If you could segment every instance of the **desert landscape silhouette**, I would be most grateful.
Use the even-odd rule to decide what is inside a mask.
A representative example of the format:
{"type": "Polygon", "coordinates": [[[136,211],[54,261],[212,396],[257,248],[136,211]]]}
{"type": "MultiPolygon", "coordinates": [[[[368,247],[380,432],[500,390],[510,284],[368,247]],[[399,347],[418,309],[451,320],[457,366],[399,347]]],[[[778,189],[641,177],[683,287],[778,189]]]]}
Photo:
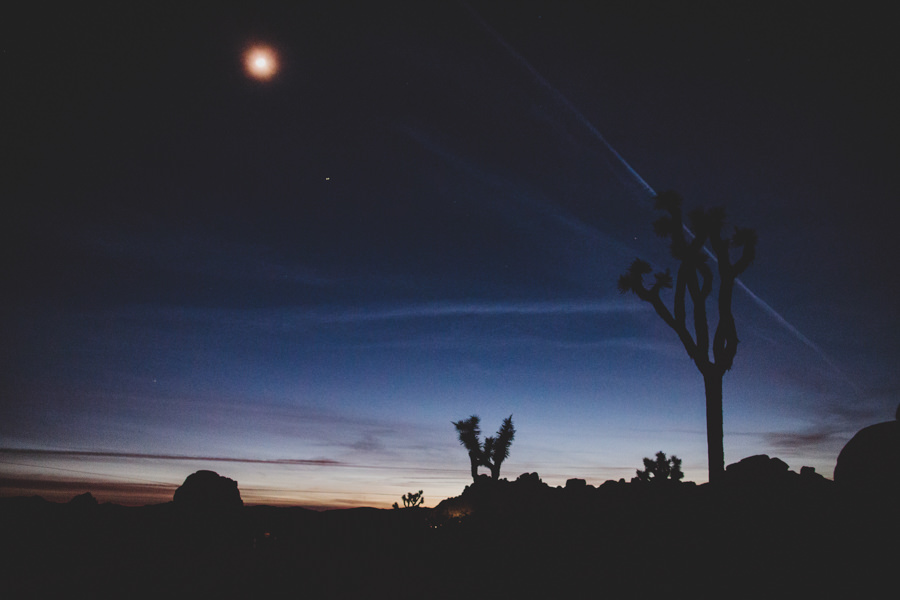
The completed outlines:
{"type": "Polygon", "coordinates": [[[899,529],[896,514],[900,491],[900,421],[894,420],[862,429],[838,456],[835,482],[806,467],[796,474],[780,459],[759,454],[729,465],[716,481],[700,485],[682,481],[679,458],[660,452],[630,479],[590,486],[582,479],[569,479],[564,486],[550,487],[535,473],[524,473],[512,480],[477,473],[461,494],[429,508],[422,507],[422,491],[403,496],[405,507],[341,509],[319,512],[297,507],[244,506],[237,482],[206,469],[189,475],[169,503],[139,507],[99,504],[88,491],[64,503],[51,503],[39,497],[0,498],[4,590],[11,598],[46,597],[80,590],[94,597],[222,597],[277,596],[350,597],[371,596],[455,598],[474,591],[512,598],[557,597],[586,593],[624,597],[654,597],[671,594],[696,597],[870,596],[893,588],[899,529]]]}

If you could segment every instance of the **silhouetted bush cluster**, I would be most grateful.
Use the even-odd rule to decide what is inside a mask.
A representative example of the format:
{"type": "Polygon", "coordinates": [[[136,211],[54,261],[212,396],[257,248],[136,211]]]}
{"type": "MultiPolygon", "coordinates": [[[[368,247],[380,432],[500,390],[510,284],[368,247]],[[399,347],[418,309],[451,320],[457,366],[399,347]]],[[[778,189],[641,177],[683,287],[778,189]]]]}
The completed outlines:
{"type": "MultiPolygon", "coordinates": [[[[417,493],[411,492],[401,497],[404,504],[404,508],[417,508],[423,505],[424,501],[423,495],[423,491],[419,490],[417,493]]],[[[392,507],[397,510],[400,506],[395,502],[392,507]]]]}
{"type": "Polygon", "coordinates": [[[665,457],[667,456],[661,451],[656,454],[655,459],[643,458],[644,470],[636,470],[636,477],[632,479],[633,482],[648,483],[679,482],[684,476],[681,470],[681,459],[674,455],[670,458],[665,457]]]}

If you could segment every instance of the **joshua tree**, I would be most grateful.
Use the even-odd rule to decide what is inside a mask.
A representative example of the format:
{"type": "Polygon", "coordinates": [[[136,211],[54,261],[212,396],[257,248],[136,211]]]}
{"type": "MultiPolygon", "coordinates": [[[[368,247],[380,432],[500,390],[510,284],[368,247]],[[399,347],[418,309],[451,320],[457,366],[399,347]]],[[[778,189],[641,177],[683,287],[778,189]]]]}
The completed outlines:
{"type": "Polygon", "coordinates": [[[637,470],[635,480],[641,482],[660,483],[666,481],[678,482],[684,477],[681,468],[682,461],[673,454],[670,459],[661,451],[656,454],[655,460],[648,458],[643,459],[645,470],[637,470]]]}
{"type": "MultiPolygon", "coordinates": [[[[404,504],[404,508],[416,508],[424,504],[423,491],[419,489],[418,493],[411,492],[401,497],[404,504]]],[[[394,502],[393,506],[394,510],[399,508],[398,503],[394,502]]]]}
{"type": "Polygon", "coordinates": [[[480,433],[480,418],[476,415],[472,415],[467,419],[452,423],[455,427],[457,431],[460,443],[468,450],[471,467],[471,473],[474,482],[478,476],[477,470],[482,460],[482,450],[481,443],[479,439],[480,433]]]}
{"type": "Polygon", "coordinates": [[[496,480],[499,479],[500,468],[503,461],[509,456],[509,448],[514,438],[515,433],[515,429],[512,423],[512,415],[503,420],[503,422],[495,437],[494,436],[486,438],[484,443],[483,458],[483,464],[490,469],[492,479],[496,480]]]}
{"type": "Polygon", "coordinates": [[[656,234],[670,240],[671,254],[679,264],[675,280],[674,306],[671,312],[660,297],[661,289],[674,287],[670,270],[655,273],[653,283],[647,288],[643,277],[653,272],[650,264],[637,258],[617,281],[620,293],[633,292],[642,300],[650,303],[665,323],[674,330],[704,379],[706,405],[709,481],[717,481],[724,472],[722,387],[723,375],[731,368],[737,349],[738,339],[732,311],[732,302],[735,280],[755,259],[757,236],[753,230],[736,228],[730,237],[723,237],[725,214],[723,209],[695,210],[688,214],[690,231],[684,225],[680,197],[672,191],[657,195],[655,208],[668,213],[653,223],[656,234]],[[713,289],[713,269],[706,259],[714,257],[719,277],[717,312],[719,320],[712,341],[712,360],[710,354],[709,328],[706,302],[713,289]],[[689,329],[686,306],[688,296],[692,307],[693,336],[689,329]],[[736,261],[731,260],[731,248],[740,248],[740,255],[736,261]],[[704,246],[707,242],[712,246],[711,254],[704,246]]]}
{"type": "Polygon", "coordinates": [[[456,428],[460,443],[468,450],[469,454],[473,481],[477,480],[478,475],[477,470],[479,466],[484,466],[490,469],[492,479],[499,479],[500,467],[509,454],[509,449],[515,434],[515,429],[512,422],[512,415],[505,419],[495,436],[487,437],[482,444],[479,439],[480,433],[480,418],[476,415],[472,415],[467,419],[452,423],[456,428]]]}

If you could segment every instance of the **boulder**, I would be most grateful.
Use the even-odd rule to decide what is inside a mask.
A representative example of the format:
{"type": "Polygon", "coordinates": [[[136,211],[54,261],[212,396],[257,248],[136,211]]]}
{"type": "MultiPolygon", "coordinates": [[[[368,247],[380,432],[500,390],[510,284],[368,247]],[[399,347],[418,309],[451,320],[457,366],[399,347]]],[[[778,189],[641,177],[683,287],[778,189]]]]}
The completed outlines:
{"type": "Polygon", "coordinates": [[[863,428],[850,439],[839,454],[834,472],[834,480],[840,487],[868,492],[900,492],[900,419],[900,407],[899,405],[895,420],[876,424],[863,428]]]}
{"type": "Polygon", "coordinates": [[[173,499],[176,506],[194,510],[201,510],[214,511],[229,510],[242,507],[243,503],[236,481],[207,470],[202,470],[189,475],[181,486],[175,491],[173,499]]]}
{"type": "Polygon", "coordinates": [[[515,481],[515,484],[521,488],[539,488],[547,486],[542,481],[538,473],[536,472],[532,472],[530,473],[523,473],[519,475],[515,481]]]}
{"type": "Polygon", "coordinates": [[[726,467],[726,479],[731,481],[751,483],[763,483],[781,480],[790,473],[788,464],[777,458],[763,454],[748,457],[726,467]]]}
{"type": "Polygon", "coordinates": [[[723,478],[723,482],[727,487],[764,494],[777,491],[784,491],[789,488],[793,489],[801,477],[795,472],[790,470],[788,465],[781,459],[763,454],[748,457],[727,466],[723,478]]]}
{"type": "Polygon", "coordinates": [[[587,485],[585,479],[575,478],[571,478],[566,481],[565,488],[567,490],[582,490],[586,489],[587,485]]]}

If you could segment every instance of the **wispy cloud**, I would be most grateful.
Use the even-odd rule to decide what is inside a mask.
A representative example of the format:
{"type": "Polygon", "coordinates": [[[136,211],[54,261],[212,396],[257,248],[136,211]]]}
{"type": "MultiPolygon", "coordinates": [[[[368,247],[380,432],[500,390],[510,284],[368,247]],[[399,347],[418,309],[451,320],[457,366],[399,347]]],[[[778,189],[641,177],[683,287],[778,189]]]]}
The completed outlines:
{"type": "MultiPolygon", "coordinates": [[[[447,473],[466,472],[466,469],[450,469],[443,467],[424,467],[416,465],[398,464],[369,464],[328,459],[259,459],[235,457],[184,455],[98,451],[32,449],[22,448],[0,448],[0,455],[27,458],[60,458],[127,459],[196,462],[218,462],[263,465],[329,467],[338,467],[352,469],[414,471],[447,473]]],[[[351,444],[352,448],[368,451],[380,449],[381,442],[371,438],[365,438],[359,442],[351,444]],[[375,445],[380,447],[371,449],[370,445],[375,445]]]]}
{"type": "Polygon", "coordinates": [[[321,321],[346,322],[413,319],[420,318],[436,318],[452,316],[562,315],[579,314],[605,314],[638,312],[646,308],[638,304],[609,301],[570,301],[566,302],[506,302],[490,303],[468,302],[456,303],[446,302],[415,304],[388,308],[375,308],[366,310],[339,312],[322,312],[309,315],[321,321]]]}
{"type": "Polygon", "coordinates": [[[823,446],[841,442],[840,433],[832,430],[815,430],[817,431],[799,432],[775,432],[763,434],[767,444],[772,446],[779,451],[794,452],[800,450],[820,450],[823,446]]]}
{"type": "Polygon", "coordinates": [[[457,317],[549,317],[575,315],[609,315],[641,313],[651,309],[643,303],[606,300],[524,301],[484,302],[476,301],[448,301],[353,307],[331,307],[321,306],[306,308],[222,309],[171,307],[146,307],[138,306],[119,309],[119,316],[130,321],[141,321],[143,317],[163,318],[175,323],[189,322],[214,326],[226,323],[235,326],[257,329],[287,331],[319,325],[387,322],[392,321],[439,319],[457,317]]]}
{"type": "Polygon", "coordinates": [[[35,458],[39,457],[52,458],[99,458],[179,461],[218,462],[253,464],[290,465],[295,466],[346,466],[340,461],[329,459],[255,459],[251,458],[157,454],[97,451],[0,448],[0,454],[35,458]]]}
{"type": "Polygon", "coordinates": [[[95,480],[73,479],[63,479],[56,477],[41,477],[37,475],[25,477],[6,477],[0,478],[0,487],[15,490],[52,491],[69,494],[76,493],[81,493],[88,489],[93,493],[102,492],[113,492],[120,495],[129,495],[145,497],[167,496],[169,500],[178,485],[166,483],[141,483],[95,480]]]}

